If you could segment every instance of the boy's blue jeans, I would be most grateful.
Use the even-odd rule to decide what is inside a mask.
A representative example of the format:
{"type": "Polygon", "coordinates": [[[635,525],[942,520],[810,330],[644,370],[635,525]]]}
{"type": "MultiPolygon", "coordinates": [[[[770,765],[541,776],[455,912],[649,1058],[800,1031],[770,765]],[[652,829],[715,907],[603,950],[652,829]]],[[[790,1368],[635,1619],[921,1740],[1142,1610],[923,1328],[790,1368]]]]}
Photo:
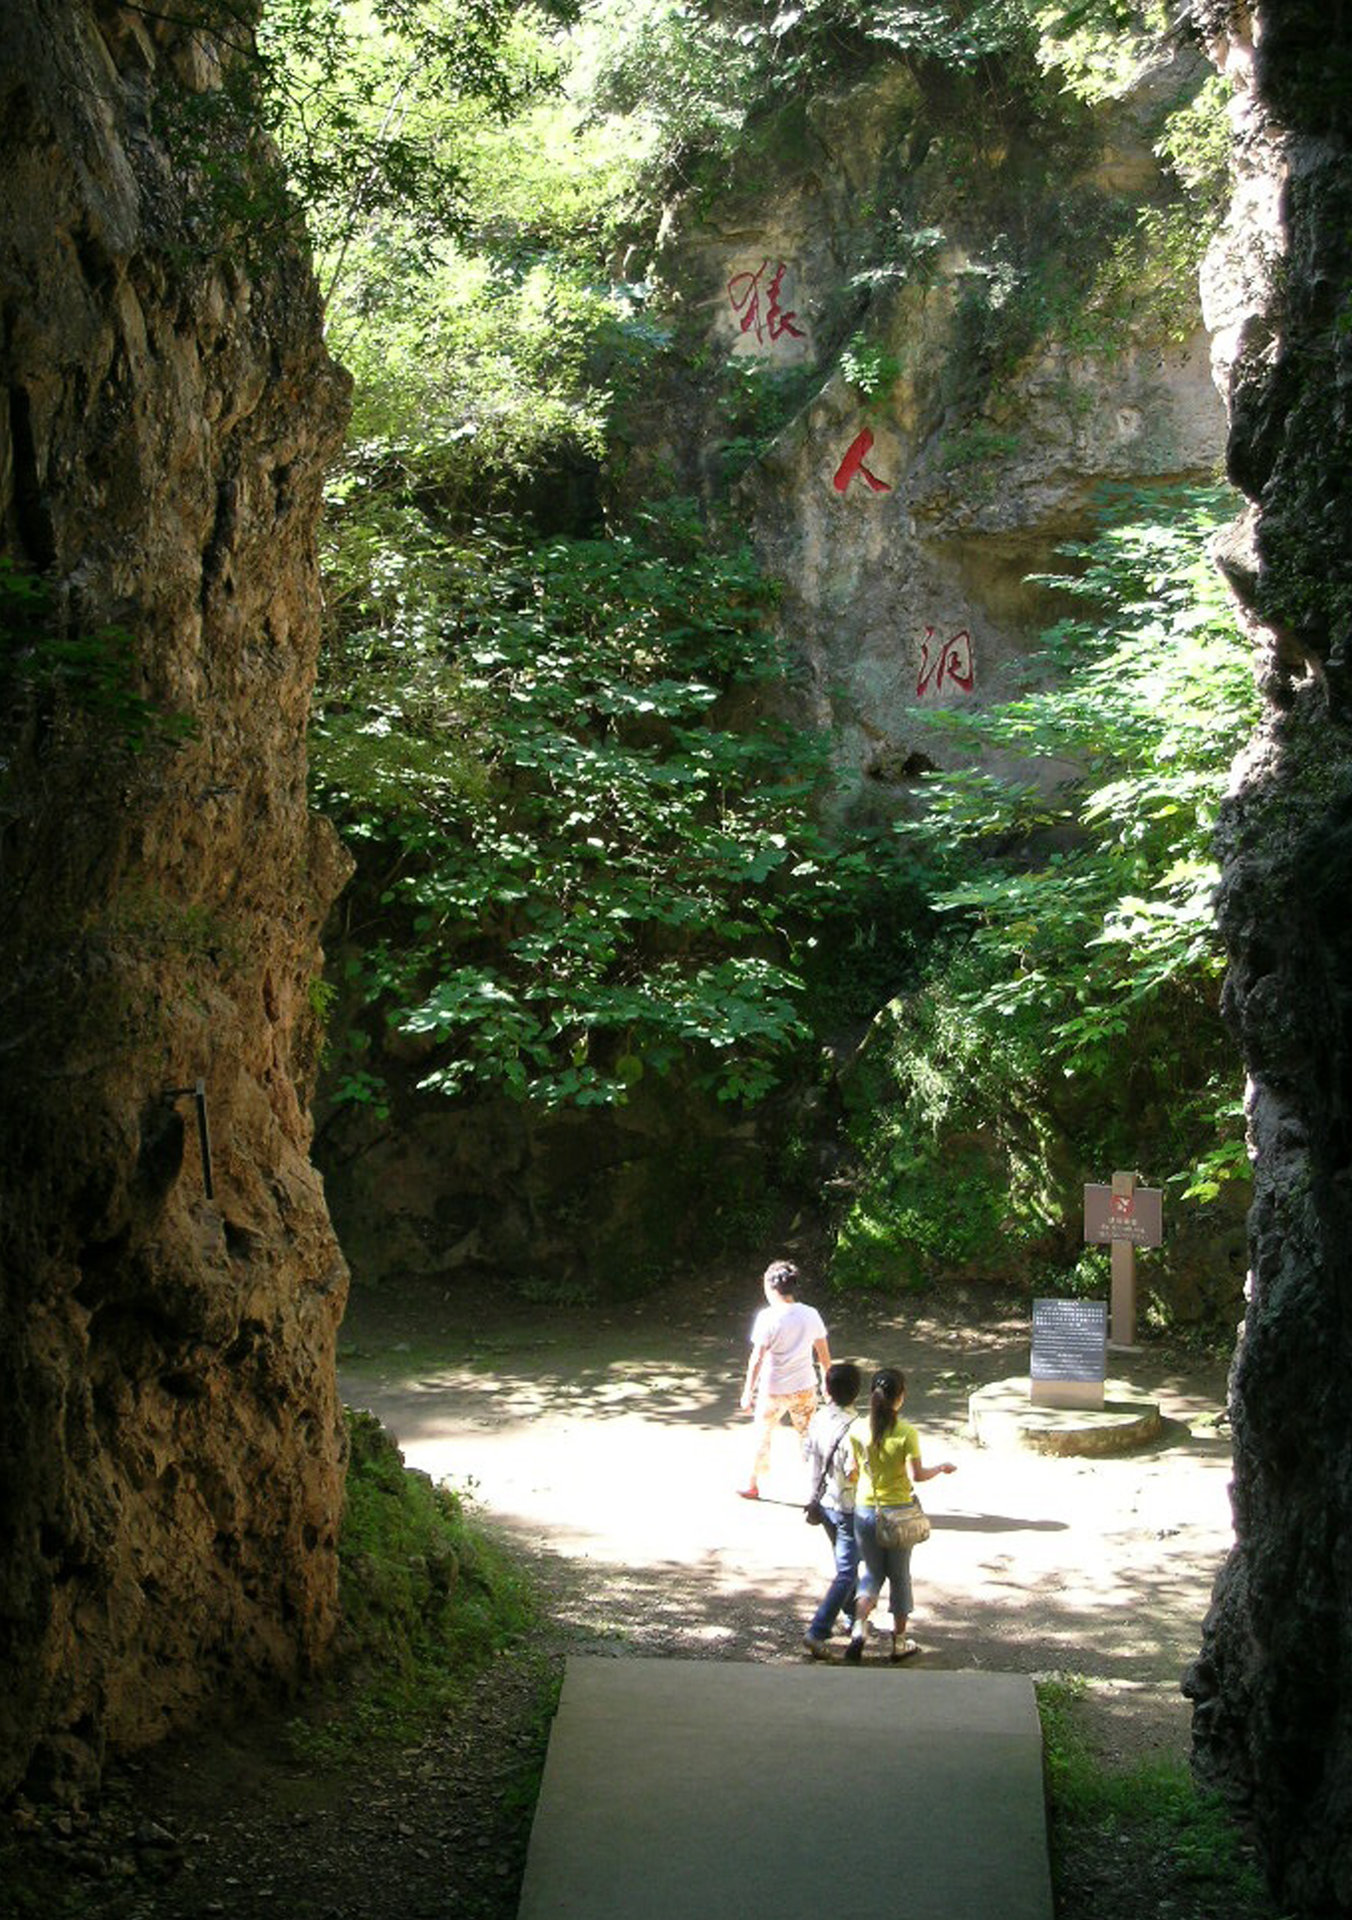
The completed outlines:
{"type": "Polygon", "coordinates": [[[828,1639],[838,1614],[843,1610],[848,1620],[853,1621],[858,1559],[852,1512],[823,1508],[823,1525],[834,1551],[835,1575],[807,1630],[814,1639],[828,1639]]]}

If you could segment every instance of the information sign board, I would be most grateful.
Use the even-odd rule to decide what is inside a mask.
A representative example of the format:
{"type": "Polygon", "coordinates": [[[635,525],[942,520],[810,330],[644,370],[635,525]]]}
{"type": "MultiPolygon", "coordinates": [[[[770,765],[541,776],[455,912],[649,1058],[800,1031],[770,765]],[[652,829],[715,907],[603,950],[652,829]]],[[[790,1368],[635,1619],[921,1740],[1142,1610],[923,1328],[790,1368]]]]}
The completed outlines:
{"type": "Polygon", "coordinates": [[[1162,1190],[1137,1187],[1122,1191],[1108,1185],[1086,1184],[1084,1188],[1084,1237],[1087,1242],[1103,1244],[1124,1243],[1134,1246],[1153,1247],[1162,1244],[1162,1190]]]}
{"type": "Polygon", "coordinates": [[[1035,1404],[1071,1407],[1103,1407],[1106,1372],[1107,1310],[1105,1302],[1058,1299],[1036,1299],[1033,1304],[1030,1397],[1035,1404]]]}

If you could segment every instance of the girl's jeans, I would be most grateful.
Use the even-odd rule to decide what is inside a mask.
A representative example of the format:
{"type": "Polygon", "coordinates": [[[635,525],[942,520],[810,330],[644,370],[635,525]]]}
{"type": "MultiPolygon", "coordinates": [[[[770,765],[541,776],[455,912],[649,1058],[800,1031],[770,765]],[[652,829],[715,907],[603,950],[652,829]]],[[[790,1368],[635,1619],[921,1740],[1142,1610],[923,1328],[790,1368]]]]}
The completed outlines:
{"type": "Polygon", "coordinates": [[[910,1570],[911,1548],[884,1549],[878,1544],[876,1532],[876,1510],[870,1506],[858,1506],[855,1512],[855,1529],[859,1556],[862,1563],[860,1586],[863,1592],[870,1593],[880,1599],[884,1579],[889,1583],[893,1620],[908,1619],[912,1611],[913,1597],[910,1570]]]}

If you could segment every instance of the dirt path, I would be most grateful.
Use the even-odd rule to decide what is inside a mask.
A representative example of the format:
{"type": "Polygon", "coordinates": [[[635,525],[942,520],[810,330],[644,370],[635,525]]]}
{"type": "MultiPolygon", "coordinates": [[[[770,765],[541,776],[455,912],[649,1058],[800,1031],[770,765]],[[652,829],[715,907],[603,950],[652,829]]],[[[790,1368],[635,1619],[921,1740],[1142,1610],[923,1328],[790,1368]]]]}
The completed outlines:
{"type": "MultiPolygon", "coordinates": [[[[478,1676],[465,1702],[410,1748],[377,1745],[332,1774],[300,1766],[267,1714],[170,1743],[113,1772],[101,1807],[25,1818],[0,1865],[0,1917],[130,1920],[513,1920],[544,1733],[542,1698],[571,1650],[797,1663],[802,1629],[828,1577],[822,1537],[803,1523],[796,1447],[785,1427],[767,1490],[786,1504],[739,1501],[750,1427],[736,1409],[757,1290],[754,1272],[651,1299],[632,1310],[544,1315],[509,1303],[484,1314],[438,1292],[354,1299],[342,1336],[344,1397],[374,1408],[399,1437],[408,1462],[475,1494],[484,1517],[530,1557],[553,1615],[537,1636],[478,1676]]],[[[1027,1371],[1026,1312],[977,1292],[937,1309],[836,1303],[828,1313],[835,1355],[904,1367],[927,1458],[953,1457],[960,1471],[930,1486],[934,1539],[916,1553],[914,1631],[925,1649],[918,1664],[1088,1676],[1083,1712],[1105,1757],[1187,1753],[1187,1705],[1178,1691],[1228,1539],[1228,1444],[1217,1432],[1224,1376],[1148,1349],[1130,1369],[1135,1384],[1156,1391],[1170,1424],[1165,1442],[1140,1455],[1093,1462],[979,1450],[966,1437],[967,1396],[976,1385],[1027,1371]]],[[[1059,1895],[1062,1920],[1158,1920],[1151,1862],[1137,1850],[1096,1849],[1059,1895]]],[[[867,1666],[860,1685],[904,1686],[912,1667],[867,1666]]]]}
{"type": "MultiPolygon", "coordinates": [[[[349,1322],[344,1397],[373,1408],[398,1437],[410,1464],[472,1490],[494,1526],[542,1556],[560,1611],[580,1634],[620,1650],[732,1659],[801,1659],[801,1631],[828,1577],[823,1539],[801,1520],[801,1471],[791,1430],[782,1428],[767,1491],[786,1503],[750,1505],[734,1495],[748,1457],[749,1423],[736,1411],[748,1328],[757,1300],[752,1282],[563,1324],[524,1312],[498,1314],[491,1329],[466,1322],[453,1302],[362,1310],[349,1322]]],[[[960,1471],[929,1488],[934,1539],[916,1555],[914,1630],[931,1665],[1094,1675],[1106,1711],[1120,1703],[1124,1742],[1185,1746],[1187,1709],[1177,1682],[1195,1648],[1212,1581],[1229,1542],[1229,1445],[1217,1424],[1225,1390],[1221,1369],[1180,1366],[1148,1348],[1129,1366],[1132,1383],[1158,1396],[1168,1424],[1165,1440],[1142,1454],[1093,1461],[979,1449],[967,1435],[967,1397],[975,1386],[1028,1371],[1027,1321],[978,1294],[935,1311],[845,1303],[828,1311],[835,1356],[901,1364],[911,1383],[907,1407],[930,1459],[953,1458],[960,1471]]]]}

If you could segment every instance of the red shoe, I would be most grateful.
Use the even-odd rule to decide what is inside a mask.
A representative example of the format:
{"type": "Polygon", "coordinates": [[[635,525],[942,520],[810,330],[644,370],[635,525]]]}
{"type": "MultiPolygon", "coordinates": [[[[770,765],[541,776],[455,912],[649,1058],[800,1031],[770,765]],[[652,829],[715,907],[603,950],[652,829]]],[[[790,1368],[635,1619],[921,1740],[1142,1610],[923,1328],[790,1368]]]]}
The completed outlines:
{"type": "Polygon", "coordinates": [[[758,1488],[754,1485],[736,1489],[738,1497],[749,1500],[759,1500],[759,1495],[758,1488]]]}

